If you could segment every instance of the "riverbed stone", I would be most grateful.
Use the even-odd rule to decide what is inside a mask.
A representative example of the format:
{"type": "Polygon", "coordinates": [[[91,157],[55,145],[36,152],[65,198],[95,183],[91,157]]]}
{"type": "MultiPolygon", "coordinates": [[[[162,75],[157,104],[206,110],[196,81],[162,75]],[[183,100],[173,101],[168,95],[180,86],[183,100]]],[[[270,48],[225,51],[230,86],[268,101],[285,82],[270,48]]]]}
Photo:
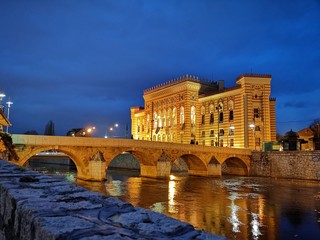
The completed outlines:
{"type": "Polygon", "coordinates": [[[143,208],[135,207],[130,204],[113,197],[106,197],[100,194],[91,192],[85,189],[67,182],[61,179],[55,179],[27,169],[19,167],[4,161],[0,159],[0,240],[23,239],[27,240],[36,239],[56,240],[61,239],[95,240],[106,239],[194,239],[224,239],[224,238],[195,229],[192,225],[143,208]]]}

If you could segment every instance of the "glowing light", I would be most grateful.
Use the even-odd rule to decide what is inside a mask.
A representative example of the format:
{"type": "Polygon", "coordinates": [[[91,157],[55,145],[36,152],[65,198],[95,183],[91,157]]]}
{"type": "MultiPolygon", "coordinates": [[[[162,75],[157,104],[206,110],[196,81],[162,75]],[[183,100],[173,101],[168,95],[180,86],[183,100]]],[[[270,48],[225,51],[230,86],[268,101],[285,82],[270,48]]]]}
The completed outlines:
{"type": "Polygon", "coordinates": [[[260,224],[258,220],[258,214],[252,213],[251,212],[252,220],[250,224],[252,228],[251,231],[254,239],[259,239],[259,236],[262,235],[259,228],[260,226],[260,224]]]}
{"type": "MultiPolygon", "coordinates": [[[[177,210],[175,208],[175,201],[174,199],[176,191],[176,182],[171,180],[169,181],[168,198],[168,211],[171,213],[177,213],[177,210]]],[[[175,177],[171,175],[170,175],[170,180],[172,176],[174,179],[175,177]]]]}

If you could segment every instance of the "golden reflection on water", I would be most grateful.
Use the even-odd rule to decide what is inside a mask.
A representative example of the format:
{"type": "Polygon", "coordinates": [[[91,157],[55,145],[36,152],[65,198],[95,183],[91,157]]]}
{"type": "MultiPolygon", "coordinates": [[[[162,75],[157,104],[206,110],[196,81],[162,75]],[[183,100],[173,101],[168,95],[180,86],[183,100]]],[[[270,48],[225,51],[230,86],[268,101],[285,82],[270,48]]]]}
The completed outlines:
{"type": "Polygon", "coordinates": [[[302,206],[307,209],[314,205],[315,199],[310,198],[310,194],[318,190],[315,188],[299,197],[293,189],[285,183],[274,188],[268,188],[268,183],[263,182],[258,184],[253,184],[249,178],[224,178],[220,179],[208,178],[186,177],[175,176],[171,175],[169,179],[154,179],[132,176],[123,178],[121,175],[113,177],[111,173],[102,188],[97,185],[86,186],[89,189],[100,192],[108,196],[112,196],[117,197],[134,205],[153,210],[167,215],[183,221],[188,222],[197,228],[233,239],[280,239],[280,222],[281,214],[286,214],[286,208],[290,209],[302,206]]]}
{"type": "Polygon", "coordinates": [[[175,201],[174,199],[176,191],[176,184],[174,180],[176,176],[170,175],[170,180],[168,184],[169,185],[168,190],[168,209],[169,213],[176,213],[178,212],[175,207],[175,201]]]}

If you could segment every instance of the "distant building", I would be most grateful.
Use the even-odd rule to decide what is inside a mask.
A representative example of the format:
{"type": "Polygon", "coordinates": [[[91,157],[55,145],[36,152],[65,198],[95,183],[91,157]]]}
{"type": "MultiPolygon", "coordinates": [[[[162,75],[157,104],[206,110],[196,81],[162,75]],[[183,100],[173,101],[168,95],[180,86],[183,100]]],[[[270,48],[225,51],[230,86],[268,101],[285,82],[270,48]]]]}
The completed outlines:
{"type": "Polygon", "coordinates": [[[187,144],[192,143],[205,145],[229,147],[246,148],[261,150],[263,142],[276,141],[276,134],[275,99],[270,97],[271,91],[271,75],[249,74],[243,74],[238,77],[236,81],[236,86],[229,88],[225,88],[223,81],[214,82],[210,81],[202,81],[197,77],[186,75],[168,82],[153,87],[144,91],[144,107],[131,107],[131,128],[133,139],[144,140],[181,143],[187,144]]]}
{"type": "Polygon", "coordinates": [[[303,144],[301,144],[301,150],[312,150],[314,149],[314,145],[313,140],[314,134],[310,128],[305,128],[297,132],[299,136],[300,139],[303,140],[303,144]]]}

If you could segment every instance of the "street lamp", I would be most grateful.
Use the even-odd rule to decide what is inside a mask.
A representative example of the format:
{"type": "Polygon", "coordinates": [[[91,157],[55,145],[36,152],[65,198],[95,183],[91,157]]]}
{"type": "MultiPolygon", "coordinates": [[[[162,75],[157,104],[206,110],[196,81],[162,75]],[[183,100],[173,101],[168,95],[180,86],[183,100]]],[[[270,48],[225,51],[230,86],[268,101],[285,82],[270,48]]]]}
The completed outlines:
{"type": "Polygon", "coordinates": [[[3,110],[3,106],[4,107],[2,104],[2,100],[6,95],[4,93],[0,92],[0,110],[4,111],[3,110]]]}
{"type": "MultiPolygon", "coordinates": [[[[9,122],[10,112],[10,108],[13,103],[14,102],[10,101],[10,96],[9,99],[6,103],[7,105],[7,118],[9,122]]],[[[6,132],[8,133],[9,126],[6,127],[6,132]]]]}
{"type": "Polygon", "coordinates": [[[255,137],[255,124],[251,123],[249,126],[250,130],[251,129],[253,133],[253,142],[254,148],[256,151],[255,137]]]}
{"type": "Polygon", "coordinates": [[[107,129],[106,133],[104,137],[104,138],[108,138],[108,130],[110,131],[110,138],[111,136],[111,132],[113,132],[115,128],[118,128],[120,126],[118,125],[120,124],[116,123],[111,127],[109,129],[107,129]]]}

